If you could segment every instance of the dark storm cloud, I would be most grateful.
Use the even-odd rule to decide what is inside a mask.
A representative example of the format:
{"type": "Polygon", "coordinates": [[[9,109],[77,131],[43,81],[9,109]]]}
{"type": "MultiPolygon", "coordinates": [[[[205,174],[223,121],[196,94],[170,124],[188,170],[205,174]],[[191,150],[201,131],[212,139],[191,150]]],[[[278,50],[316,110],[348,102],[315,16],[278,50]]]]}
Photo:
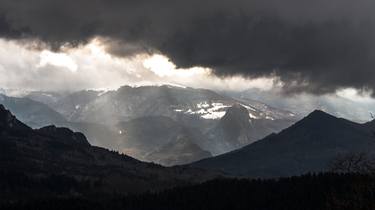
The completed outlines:
{"type": "Polygon", "coordinates": [[[161,1],[127,0],[34,0],[0,0],[0,34],[5,37],[24,38],[36,38],[43,41],[56,50],[62,45],[75,46],[89,41],[92,37],[99,36],[108,38],[108,51],[119,56],[126,56],[141,52],[159,52],[165,54],[180,67],[203,66],[213,68],[215,73],[223,76],[240,75],[252,77],[277,76],[284,84],[285,91],[296,92],[303,91],[317,93],[331,92],[342,87],[353,87],[361,89],[375,89],[375,17],[373,13],[375,6],[374,1],[366,0],[353,1],[349,0],[250,0],[246,1],[238,0],[177,1],[167,0],[161,1]]]}

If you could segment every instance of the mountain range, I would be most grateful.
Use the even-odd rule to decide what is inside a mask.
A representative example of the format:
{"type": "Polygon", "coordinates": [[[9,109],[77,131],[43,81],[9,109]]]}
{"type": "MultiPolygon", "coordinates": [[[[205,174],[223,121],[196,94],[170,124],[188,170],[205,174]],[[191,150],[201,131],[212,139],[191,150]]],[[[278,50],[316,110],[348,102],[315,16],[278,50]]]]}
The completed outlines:
{"type": "MultiPolygon", "coordinates": [[[[330,170],[331,163],[340,155],[347,154],[365,153],[371,157],[375,156],[375,120],[362,124],[339,118],[319,110],[313,112],[291,126],[278,133],[273,133],[260,140],[241,147],[251,131],[251,118],[247,108],[237,103],[228,108],[222,118],[205,134],[195,127],[186,127],[186,125],[167,116],[155,116],[141,117],[116,124],[117,135],[126,135],[126,141],[116,137],[118,148],[126,148],[123,154],[92,145],[84,134],[53,125],[34,129],[21,122],[9,111],[0,104],[0,144],[1,186],[6,186],[0,194],[10,196],[29,195],[37,189],[40,195],[46,196],[66,193],[70,196],[76,194],[85,196],[88,192],[96,194],[119,192],[124,193],[135,193],[150,190],[157,190],[199,182],[222,176],[262,178],[287,177],[309,173],[325,172],[330,170]],[[216,156],[201,148],[210,144],[219,148],[227,147],[230,152],[216,156]],[[182,166],[164,167],[156,164],[143,162],[126,155],[126,153],[141,157],[141,160],[153,160],[170,166],[182,163],[189,163],[182,166]],[[56,191],[52,183],[62,183],[56,191]],[[152,145],[163,145],[154,149],[152,145]],[[235,149],[236,145],[241,149],[235,149]]],[[[99,123],[96,132],[101,133],[103,138],[108,134],[113,134],[111,130],[101,130],[99,123]]],[[[64,122],[82,128],[89,123],[64,122]]]]}
{"type": "Polygon", "coordinates": [[[207,169],[221,170],[225,173],[237,176],[270,177],[297,175],[313,171],[328,170],[330,163],[337,155],[352,152],[361,152],[371,153],[374,122],[360,124],[337,118],[320,111],[315,111],[297,123],[293,125],[300,117],[293,113],[277,109],[247,97],[231,97],[208,90],[167,86],[149,86],[135,87],[125,86],[115,91],[81,91],[70,93],[30,92],[21,97],[12,97],[1,95],[0,101],[23,121],[35,128],[50,124],[66,127],[85,134],[91,144],[109,148],[143,161],[158,163],[167,166],[190,164],[207,169]]]}
{"type": "Polygon", "coordinates": [[[25,92],[19,97],[4,96],[0,103],[4,103],[13,113],[28,125],[37,128],[50,124],[67,127],[75,131],[84,133],[92,144],[116,150],[122,152],[140,160],[159,163],[165,165],[177,165],[186,164],[204,158],[225,153],[246,145],[264,137],[270,133],[279,131],[297,121],[298,117],[291,112],[277,109],[258,102],[248,102],[237,100],[210,90],[178,87],[167,85],[162,86],[144,86],[136,87],[124,86],[114,91],[99,91],[89,90],[70,93],[62,92],[25,92]],[[230,134],[232,128],[224,125],[229,123],[224,121],[231,119],[235,120],[238,116],[232,116],[240,106],[245,119],[235,125],[240,127],[235,129],[238,134],[230,134]],[[38,107],[30,110],[37,110],[30,113],[29,107],[38,107]],[[18,103],[9,103],[10,99],[18,103]],[[18,109],[19,104],[25,104],[18,109]],[[225,133],[223,138],[217,138],[225,133]]]}

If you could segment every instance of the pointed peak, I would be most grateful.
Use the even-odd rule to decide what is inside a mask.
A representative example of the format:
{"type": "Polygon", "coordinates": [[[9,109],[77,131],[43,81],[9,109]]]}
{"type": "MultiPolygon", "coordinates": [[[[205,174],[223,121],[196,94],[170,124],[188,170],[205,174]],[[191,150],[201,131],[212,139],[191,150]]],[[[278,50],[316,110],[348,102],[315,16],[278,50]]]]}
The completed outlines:
{"type": "Polygon", "coordinates": [[[223,122],[229,122],[233,123],[236,122],[240,124],[246,125],[249,123],[249,119],[250,119],[248,110],[243,106],[239,104],[235,104],[228,108],[225,114],[221,120],[223,122]]]}
{"type": "Polygon", "coordinates": [[[306,118],[312,118],[321,117],[325,117],[336,118],[336,117],[321,110],[315,109],[317,110],[315,110],[308,115],[307,116],[306,118]]]}
{"type": "Polygon", "coordinates": [[[229,117],[229,118],[233,117],[241,119],[241,118],[247,120],[248,120],[249,116],[249,113],[247,109],[243,106],[239,104],[233,104],[232,106],[228,108],[223,118],[224,119],[229,117]]]}
{"type": "Polygon", "coordinates": [[[296,123],[299,124],[307,123],[312,124],[323,124],[329,122],[335,122],[339,120],[340,119],[336,117],[321,110],[315,110],[309,114],[304,118],[298,122],[296,123]]]}

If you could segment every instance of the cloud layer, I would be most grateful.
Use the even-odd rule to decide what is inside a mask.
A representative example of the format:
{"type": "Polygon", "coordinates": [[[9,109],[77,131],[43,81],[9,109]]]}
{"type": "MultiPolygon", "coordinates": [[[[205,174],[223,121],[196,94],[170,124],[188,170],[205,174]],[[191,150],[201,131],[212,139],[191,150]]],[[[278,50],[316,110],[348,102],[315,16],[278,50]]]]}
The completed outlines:
{"type": "Polygon", "coordinates": [[[39,51],[26,48],[15,41],[7,41],[0,38],[0,88],[21,90],[64,91],[75,91],[85,89],[116,89],[124,85],[156,85],[167,84],[187,86],[199,88],[207,88],[219,90],[242,90],[254,87],[265,89],[269,89],[273,87],[273,80],[267,79],[250,80],[240,77],[221,78],[213,75],[211,69],[197,67],[189,69],[179,69],[164,56],[143,54],[126,58],[118,58],[107,53],[104,48],[103,43],[99,40],[93,40],[86,45],[60,52],[52,52],[47,50],[39,51]]]}
{"type": "Polygon", "coordinates": [[[107,51],[116,56],[127,57],[144,53],[158,53],[168,56],[178,67],[187,68],[198,66],[212,68],[215,74],[222,76],[239,75],[254,78],[271,76],[279,79],[284,86],[284,91],[295,92],[328,93],[344,87],[375,90],[375,16],[373,12],[375,8],[375,2],[370,0],[283,0],[231,0],[182,1],[164,0],[149,1],[143,0],[36,0],[31,3],[29,0],[0,0],[0,35],[5,38],[23,40],[38,39],[54,50],[69,47],[75,47],[87,43],[95,37],[103,37],[106,41],[107,51]]]}

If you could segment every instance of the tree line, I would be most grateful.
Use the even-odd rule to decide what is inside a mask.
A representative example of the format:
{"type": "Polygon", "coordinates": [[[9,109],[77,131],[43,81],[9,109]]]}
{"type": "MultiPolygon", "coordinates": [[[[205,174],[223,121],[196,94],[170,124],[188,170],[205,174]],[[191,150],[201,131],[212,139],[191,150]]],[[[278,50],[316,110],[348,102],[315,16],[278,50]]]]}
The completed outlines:
{"type": "Polygon", "coordinates": [[[0,209],[20,210],[18,209],[41,210],[53,209],[88,210],[121,209],[134,210],[237,210],[247,209],[270,210],[298,210],[302,209],[307,210],[360,210],[375,209],[375,178],[371,175],[354,173],[350,174],[322,173],[320,174],[307,174],[302,176],[267,180],[257,179],[253,180],[247,179],[219,179],[206,182],[201,184],[175,188],[161,192],[136,195],[121,196],[115,195],[100,199],[94,199],[78,197],[46,199],[36,200],[14,204],[4,204],[0,209]]]}

